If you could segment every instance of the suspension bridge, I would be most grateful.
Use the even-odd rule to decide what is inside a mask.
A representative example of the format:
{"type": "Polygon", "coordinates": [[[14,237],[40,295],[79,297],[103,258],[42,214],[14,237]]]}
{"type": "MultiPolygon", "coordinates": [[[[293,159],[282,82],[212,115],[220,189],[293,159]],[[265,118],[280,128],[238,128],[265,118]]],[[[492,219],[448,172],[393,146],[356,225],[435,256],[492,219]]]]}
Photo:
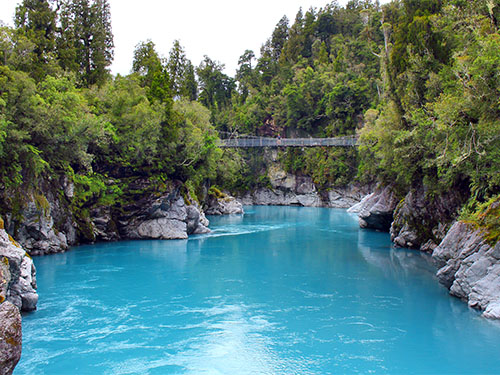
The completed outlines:
{"type": "Polygon", "coordinates": [[[225,139],[221,139],[221,144],[218,146],[225,148],[240,148],[263,147],[354,147],[358,145],[358,140],[357,136],[345,136],[329,138],[282,138],[260,137],[245,136],[243,137],[225,139]]]}

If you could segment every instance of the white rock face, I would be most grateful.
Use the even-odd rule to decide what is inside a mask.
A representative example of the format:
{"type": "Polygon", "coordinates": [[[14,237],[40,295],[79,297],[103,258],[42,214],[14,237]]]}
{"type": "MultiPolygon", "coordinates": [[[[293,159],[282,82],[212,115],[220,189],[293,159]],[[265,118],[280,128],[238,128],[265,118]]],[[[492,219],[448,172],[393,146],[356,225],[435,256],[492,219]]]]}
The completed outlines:
{"type": "Polygon", "coordinates": [[[348,186],[344,188],[336,188],[332,189],[327,192],[319,193],[315,185],[310,177],[299,176],[301,177],[286,178],[282,181],[295,181],[295,186],[291,187],[288,183],[277,185],[272,189],[268,188],[262,188],[238,198],[243,205],[275,205],[294,206],[317,207],[342,208],[348,208],[359,202],[365,196],[366,191],[355,186],[348,186]]]}
{"type": "Polygon", "coordinates": [[[363,199],[359,202],[351,206],[347,211],[347,212],[352,213],[359,213],[367,206],[367,202],[369,202],[373,196],[374,194],[374,192],[363,197],[363,199]]]}
{"type": "Polygon", "coordinates": [[[500,242],[493,247],[486,243],[479,230],[475,230],[469,225],[462,222],[457,222],[452,227],[441,243],[433,252],[432,257],[440,268],[437,274],[439,281],[449,289],[451,294],[467,301],[469,306],[485,311],[483,315],[488,318],[500,319],[500,242]]]}
{"type": "Polygon", "coordinates": [[[180,221],[175,219],[160,218],[158,219],[148,220],[143,222],[138,226],[137,231],[139,238],[148,239],[188,239],[187,230],[187,225],[184,221],[180,221]]]}
{"type": "MultiPolygon", "coordinates": [[[[5,294],[6,298],[19,309],[26,311],[31,311],[36,309],[36,305],[38,300],[38,296],[36,292],[36,271],[32,260],[18,243],[12,240],[4,229],[0,229],[0,260],[4,265],[8,267],[8,271],[9,275],[2,275],[1,279],[9,280],[5,294]]],[[[2,270],[7,270],[4,266],[2,270]]],[[[0,284],[4,283],[0,280],[0,284]]]]}

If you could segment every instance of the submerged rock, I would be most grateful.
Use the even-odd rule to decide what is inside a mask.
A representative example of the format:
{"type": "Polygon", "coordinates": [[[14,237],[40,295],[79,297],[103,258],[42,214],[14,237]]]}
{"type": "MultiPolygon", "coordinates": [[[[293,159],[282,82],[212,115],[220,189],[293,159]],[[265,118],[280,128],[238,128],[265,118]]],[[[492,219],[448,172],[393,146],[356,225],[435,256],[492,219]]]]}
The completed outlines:
{"type": "Polygon", "coordinates": [[[483,316],[490,318],[500,319],[500,241],[493,248],[485,240],[479,230],[475,229],[470,225],[462,222],[457,222],[452,227],[438,247],[434,251],[432,256],[439,268],[437,275],[440,282],[450,290],[450,294],[465,300],[469,306],[484,311],[483,316]]]}

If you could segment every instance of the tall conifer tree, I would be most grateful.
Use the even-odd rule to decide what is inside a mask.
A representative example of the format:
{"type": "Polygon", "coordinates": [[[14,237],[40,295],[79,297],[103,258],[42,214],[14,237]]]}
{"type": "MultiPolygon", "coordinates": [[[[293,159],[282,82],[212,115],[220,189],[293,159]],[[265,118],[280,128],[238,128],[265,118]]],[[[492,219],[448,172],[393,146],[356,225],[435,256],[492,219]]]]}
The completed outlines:
{"type": "Polygon", "coordinates": [[[81,82],[83,86],[101,85],[105,81],[108,74],[108,68],[112,61],[114,45],[111,24],[110,6],[107,0],[67,0],[62,4],[61,17],[61,23],[62,27],[60,45],[69,49],[60,56],[62,66],[66,68],[77,69],[81,82]]]}

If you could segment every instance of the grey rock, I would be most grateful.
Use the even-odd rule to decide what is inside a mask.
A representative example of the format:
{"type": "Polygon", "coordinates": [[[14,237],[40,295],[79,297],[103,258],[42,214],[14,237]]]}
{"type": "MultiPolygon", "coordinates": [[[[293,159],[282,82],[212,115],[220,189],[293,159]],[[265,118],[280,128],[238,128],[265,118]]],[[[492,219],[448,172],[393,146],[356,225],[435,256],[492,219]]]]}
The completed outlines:
{"type": "Polygon", "coordinates": [[[20,360],[22,347],[22,339],[21,316],[18,308],[9,302],[0,303],[0,375],[8,375],[12,374],[15,367],[20,360]]]}
{"type": "Polygon", "coordinates": [[[0,285],[7,285],[6,293],[2,287],[1,294],[18,308],[24,311],[31,311],[35,309],[38,299],[36,291],[37,286],[36,281],[36,270],[32,260],[22,248],[7,233],[4,229],[0,229],[0,260],[2,260],[0,285]]]}
{"type": "Polygon", "coordinates": [[[458,210],[465,201],[465,194],[462,194],[460,189],[451,189],[447,192],[437,195],[427,194],[426,189],[422,186],[412,189],[396,207],[394,213],[394,219],[390,227],[391,240],[397,245],[402,247],[419,248],[424,244],[430,240],[435,243],[439,243],[444,237],[451,224],[456,217],[458,210]]]}
{"type": "Polygon", "coordinates": [[[358,213],[358,214],[368,206],[369,202],[371,202],[373,195],[374,197],[374,192],[369,194],[365,195],[360,201],[352,205],[347,211],[349,213],[358,213]]]}
{"type": "Polygon", "coordinates": [[[500,318],[500,261],[497,257],[497,244],[492,248],[483,238],[480,231],[463,222],[457,222],[451,228],[439,246],[434,249],[432,256],[439,269],[437,273],[438,280],[445,286],[450,289],[450,294],[465,300],[470,306],[484,311],[483,316],[490,318],[500,318]]]}
{"type": "MultiPolygon", "coordinates": [[[[172,183],[167,186],[163,192],[147,195],[142,195],[138,201],[124,209],[128,213],[120,217],[116,222],[122,238],[141,239],[186,239],[189,234],[196,234],[207,233],[210,231],[207,227],[209,223],[196,201],[187,196],[188,202],[185,202],[180,192],[181,183],[172,183]]],[[[139,182],[137,188],[143,190],[147,182],[139,182]]]]}
{"type": "MultiPolygon", "coordinates": [[[[40,195],[36,200],[34,196],[29,197],[30,199],[26,205],[21,209],[20,216],[23,218],[16,233],[16,238],[23,247],[33,255],[53,253],[64,251],[68,249],[68,240],[65,234],[57,229],[54,225],[55,216],[72,216],[67,212],[64,214],[60,212],[60,207],[49,195],[50,200],[46,197],[40,195]],[[40,203],[35,202],[40,199],[43,203],[43,208],[40,203]]],[[[11,222],[10,228],[13,233],[14,226],[11,222]]]]}
{"type": "Polygon", "coordinates": [[[289,174],[283,170],[279,164],[275,163],[268,168],[268,177],[271,184],[274,189],[279,188],[285,190],[290,190],[295,189],[297,184],[297,180],[295,175],[289,174]]]}
{"type": "Polygon", "coordinates": [[[0,218],[0,375],[12,373],[21,356],[22,342],[22,334],[20,308],[24,311],[31,311],[35,309],[38,299],[36,292],[36,271],[32,260],[16,241],[11,238],[3,228],[4,221],[0,218]]]}
{"type": "Polygon", "coordinates": [[[187,234],[202,234],[209,233],[211,229],[208,229],[208,221],[204,215],[197,206],[192,204],[186,207],[187,215],[187,234]]]}
{"type": "Polygon", "coordinates": [[[392,187],[388,186],[384,188],[379,187],[375,191],[366,201],[358,214],[359,218],[359,223],[361,228],[369,228],[384,231],[389,231],[393,217],[393,212],[396,207],[398,201],[396,196],[392,191],[392,187]]]}
{"type": "Polygon", "coordinates": [[[94,208],[91,212],[91,220],[93,227],[93,231],[95,239],[101,241],[112,241],[119,240],[120,236],[117,225],[113,218],[111,207],[103,206],[94,208]]]}
{"type": "Polygon", "coordinates": [[[220,198],[210,194],[207,200],[207,207],[205,211],[206,215],[220,215],[239,214],[243,214],[244,212],[242,203],[235,198],[224,192],[225,197],[220,198]]]}
{"type": "Polygon", "coordinates": [[[296,177],[296,181],[295,192],[298,194],[313,194],[317,192],[317,190],[312,178],[303,176],[299,176],[301,177],[296,177]]]}
{"type": "Polygon", "coordinates": [[[0,257],[0,303],[4,302],[7,298],[8,294],[8,288],[10,284],[11,278],[11,276],[9,268],[9,263],[8,258],[4,257],[0,257]]]}
{"type": "Polygon", "coordinates": [[[326,206],[332,208],[340,208],[349,209],[361,202],[366,195],[368,188],[359,186],[355,184],[351,184],[347,186],[342,188],[333,188],[328,191],[327,200],[326,206]]]}
{"type": "Polygon", "coordinates": [[[138,226],[136,231],[130,233],[130,238],[147,239],[188,239],[187,230],[187,226],[186,222],[175,219],[160,218],[158,219],[148,220],[141,222],[138,226]]]}
{"type": "Polygon", "coordinates": [[[366,195],[366,190],[353,185],[348,186],[344,188],[334,188],[326,193],[320,193],[310,177],[300,176],[294,176],[295,186],[290,188],[284,184],[272,189],[268,188],[260,188],[237,199],[244,205],[267,205],[290,206],[322,207],[339,208],[348,208],[360,201],[366,195]]]}

